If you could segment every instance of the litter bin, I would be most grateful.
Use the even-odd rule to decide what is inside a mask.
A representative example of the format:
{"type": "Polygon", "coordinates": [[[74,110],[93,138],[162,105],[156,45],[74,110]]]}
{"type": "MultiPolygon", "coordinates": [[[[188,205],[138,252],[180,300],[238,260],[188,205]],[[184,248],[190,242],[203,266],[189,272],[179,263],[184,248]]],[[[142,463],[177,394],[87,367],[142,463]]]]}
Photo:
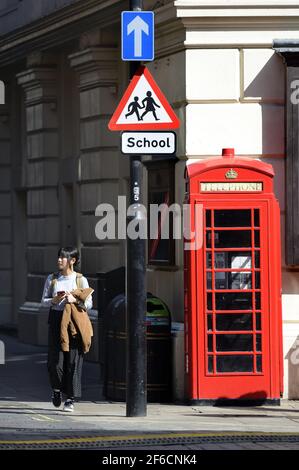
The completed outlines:
{"type": "MultiPolygon", "coordinates": [[[[148,293],[147,298],[146,327],[147,353],[147,400],[150,402],[168,402],[172,400],[172,371],[171,326],[171,318],[169,310],[165,303],[160,299],[148,293]]],[[[108,306],[104,314],[105,318],[104,324],[108,327],[105,332],[105,363],[104,394],[106,398],[116,401],[126,401],[126,319],[125,294],[120,294],[113,299],[108,306]]]]}

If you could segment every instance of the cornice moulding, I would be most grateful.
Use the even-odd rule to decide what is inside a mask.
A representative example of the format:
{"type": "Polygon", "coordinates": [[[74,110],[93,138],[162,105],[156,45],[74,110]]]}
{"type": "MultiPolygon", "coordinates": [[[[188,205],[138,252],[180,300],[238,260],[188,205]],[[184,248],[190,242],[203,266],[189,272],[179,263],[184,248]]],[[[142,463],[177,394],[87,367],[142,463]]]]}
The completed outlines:
{"type": "Polygon", "coordinates": [[[75,39],[79,40],[80,35],[91,29],[103,27],[107,27],[120,21],[120,12],[125,9],[126,1],[112,0],[103,1],[95,0],[87,0],[83,3],[75,4],[71,7],[62,10],[33,22],[30,24],[5,35],[0,38],[0,67],[10,63],[15,62],[34,50],[43,50],[75,39]]]}
{"type": "Polygon", "coordinates": [[[112,46],[113,47],[103,46],[98,47],[92,47],[69,55],[69,59],[71,60],[71,65],[78,68],[83,67],[91,63],[100,63],[101,65],[106,62],[107,64],[115,62],[117,63],[118,59],[118,49],[112,46]]]}
{"type": "Polygon", "coordinates": [[[264,7],[271,8],[278,7],[283,8],[298,7],[298,0],[200,0],[175,0],[173,6],[183,8],[196,8],[200,9],[207,8],[248,8],[257,7],[261,8],[264,7]]]}
{"type": "Polygon", "coordinates": [[[195,9],[184,11],[186,10],[177,9],[177,17],[182,19],[187,18],[196,18],[200,19],[209,18],[256,18],[270,17],[285,18],[291,17],[290,18],[299,16],[299,5],[297,8],[287,9],[283,9],[285,10],[275,8],[263,9],[252,9],[248,10],[240,9],[220,9],[199,10],[195,9]]]}
{"type": "Polygon", "coordinates": [[[191,3],[182,0],[175,2],[168,3],[164,6],[160,7],[156,10],[156,18],[155,18],[157,29],[162,25],[176,20],[186,27],[200,28],[221,27],[223,26],[229,28],[243,27],[244,28],[256,25],[260,28],[264,26],[268,29],[272,24],[275,29],[280,29],[296,26],[299,30],[299,0],[286,4],[281,1],[280,9],[278,3],[267,3],[261,2],[261,7],[257,9],[257,1],[253,7],[252,2],[248,2],[248,7],[240,7],[240,2],[222,2],[209,2],[201,3],[197,0],[191,3]],[[264,5],[268,5],[266,9],[264,5]]]}

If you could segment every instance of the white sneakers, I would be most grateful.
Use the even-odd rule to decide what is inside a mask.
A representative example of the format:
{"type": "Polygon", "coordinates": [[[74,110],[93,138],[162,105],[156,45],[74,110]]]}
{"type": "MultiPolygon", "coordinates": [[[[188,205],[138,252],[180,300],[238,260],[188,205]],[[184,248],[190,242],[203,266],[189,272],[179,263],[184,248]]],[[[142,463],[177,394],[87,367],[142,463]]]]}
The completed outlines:
{"type": "Polygon", "coordinates": [[[74,410],[74,401],[71,399],[67,399],[64,404],[63,411],[68,412],[73,412],[74,410]]]}

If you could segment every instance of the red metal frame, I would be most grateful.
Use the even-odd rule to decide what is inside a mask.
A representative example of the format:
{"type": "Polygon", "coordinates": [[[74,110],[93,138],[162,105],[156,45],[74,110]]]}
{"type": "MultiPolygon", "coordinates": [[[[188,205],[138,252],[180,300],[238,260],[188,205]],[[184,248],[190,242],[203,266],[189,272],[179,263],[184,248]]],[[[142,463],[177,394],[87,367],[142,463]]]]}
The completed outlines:
{"type": "Polygon", "coordinates": [[[205,214],[211,210],[211,227],[206,227],[206,215],[202,226],[196,228],[203,231],[203,245],[199,250],[185,251],[185,339],[186,371],[188,387],[188,395],[191,400],[218,399],[222,398],[233,399],[279,399],[283,388],[282,350],[281,291],[280,284],[281,271],[280,262],[280,216],[278,204],[273,193],[273,170],[271,166],[262,162],[245,158],[210,158],[202,162],[189,165],[187,169],[189,188],[187,199],[191,205],[191,229],[195,229],[195,205],[203,204],[205,214]],[[236,182],[261,182],[263,186],[262,192],[201,192],[200,182],[227,182],[225,175],[229,168],[233,168],[237,173],[236,182]],[[250,210],[250,226],[217,227],[214,224],[214,210],[250,210]],[[216,294],[245,294],[252,298],[252,307],[247,310],[216,310],[216,294]],[[213,243],[216,232],[228,231],[251,231],[251,246],[238,246],[216,247],[213,243]],[[252,335],[253,346],[250,351],[216,350],[217,335],[235,335],[233,339],[245,335],[252,335]],[[228,278],[227,274],[240,272],[251,274],[251,285],[244,289],[216,288],[215,279],[218,272],[228,278]],[[215,253],[230,253],[234,251],[240,253],[251,253],[251,265],[244,268],[230,267],[215,267],[215,253]],[[217,372],[217,358],[232,356],[252,357],[254,370],[217,372]],[[252,329],[216,330],[216,315],[238,315],[246,319],[245,315],[251,315],[252,329]],[[254,216],[255,210],[259,210],[259,226],[255,226],[254,216]],[[261,351],[257,350],[256,336],[261,334],[261,351]],[[211,233],[211,247],[206,244],[206,232],[211,233]],[[255,266],[255,255],[258,251],[260,255],[259,267],[255,266]],[[261,318],[261,330],[257,329],[256,320],[259,314],[261,318]],[[207,253],[211,254],[211,268],[206,263],[207,253]],[[255,245],[255,232],[259,232],[259,246],[255,245]],[[255,273],[259,273],[260,286],[255,284],[255,273]],[[207,301],[208,293],[213,301],[208,310],[207,301]],[[207,324],[209,314],[212,319],[212,330],[207,324]],[[210,272],[211,285],[207,286],[207,276],[210,272]],[[208,342],[208,337],[212,337],[212,349],[208,342]],[[260,296],[260,305],[255,304],[260,296]],[[258,366],[260,356],[262,367],[258,366]]]}

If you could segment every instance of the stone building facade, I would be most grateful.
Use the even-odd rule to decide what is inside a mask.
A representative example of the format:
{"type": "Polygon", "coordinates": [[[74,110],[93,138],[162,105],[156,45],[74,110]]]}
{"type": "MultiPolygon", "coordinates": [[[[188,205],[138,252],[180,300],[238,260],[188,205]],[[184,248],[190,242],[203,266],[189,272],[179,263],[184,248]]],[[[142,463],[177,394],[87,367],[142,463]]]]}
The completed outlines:
{"type": "MultiPolygon", "coordinates": [[[[127,194],[129,173],[128,160],[120,154],[118,133],[108,132],[107,124],[128,83],[128,65],[120,59],[120,12],[128,8],[128,2],[113,0],[51,0],[44,2],[29,0],[9,0],[0,2],[0,77],[5,83],[6,95],[5,104],[0,106],[0,323],[18,325],[21,339],[39,344],[46,343],[46,314],[40,307],[41,292],[46,274],[55,270],[57,249],[60,245],[75,244],[81,248],[82,270],[95,286],[97,271],[107,271],[125,264],[125,245],[123,240],[98,241],[95,236],[95,207],[102,202],[110,203],[117,207],[117,196],[127,194]]],[[[282,249],[285,241],[285,164],[286,158],[285,135],[285,65],[282,57],[273,48],[273,41],[299,37],[299,8],[297,0],[196,0],[156,1],[144,0],[144,9],[154,9],[156,16],[156,34],[155,61],[148,66],[183,124],[178,131],[178,160],[174,169],[174,200],[182,204],[184,197],[184,173],[186,162],[218,155],[223,147],[234,147],[237,154],[265,160],[273,165],[275,172],[275,191],[281,207],[282,249]]],[[[289,360],[299,333],[298,307],[299,297],[299,266],[286,264],[283,250],[282,262],[285,378],[285,396],[299,398],[299,379],[297,369],[289,360]]],[[[171,263],[149,263],[147,268],[148,290],[160,297],[169,305],[174,321],[183,322],[183,250],[181,241],[176,241],[171,263]]],[[[100,306],[94,305],[94,322],[100,306]]]]}

